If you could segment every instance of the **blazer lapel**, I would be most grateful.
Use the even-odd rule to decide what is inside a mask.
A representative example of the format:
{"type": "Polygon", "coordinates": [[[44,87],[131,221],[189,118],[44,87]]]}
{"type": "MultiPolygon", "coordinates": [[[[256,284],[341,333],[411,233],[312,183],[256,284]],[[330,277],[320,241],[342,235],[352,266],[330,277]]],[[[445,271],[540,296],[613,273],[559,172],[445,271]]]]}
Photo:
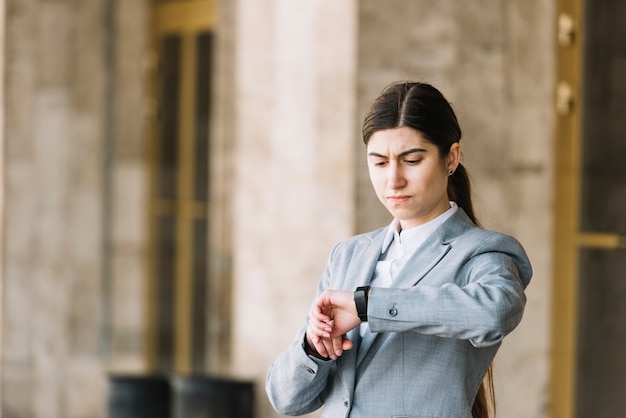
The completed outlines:
{"type": "Polygon", "coordinates": [[[414,286],[443,258],[450,248],[450,244],[441,242],[439,235],[436,230],[416,251],[398,274],[398,276],[394,281],[392,286],[399,288],[406,288],[414,286]]]}
{"type": "Polygon", "coordinates": [[[467,230],[475,226],[462,208],[458,208],[458,210],[447,220],[418,248],[413,256],[399,273],[397,279],[393,282],[393,287],[406,288],[416,285],[433,267],[437,265],[450,249],[453,240],[467,230]]]}
{"type": "Polygon", "coordinates": [[[350,264],[347,271],[344,286],[344,290],[354,290],[359,286],[365,286],[369,284],[372,278],[376,265],[381,254],[382,246],[387,228],[383,228],[377,234],[373,236],[371,240],[364,240],[356,245],[353,255],[353,260],[350,264]]]}
{"type": "Polygon", "coordinates": [[[435,231],[427,239],[415,252],[415,253],[399,273],[397,279],[393,282],[393,287],[407,288],[415,285],[424,278],[432,268],[438,264],[451,248],[451,242],[466,229],[473,227],[473,224],[462,208],[458,208],[458,210],[435,231]]]}

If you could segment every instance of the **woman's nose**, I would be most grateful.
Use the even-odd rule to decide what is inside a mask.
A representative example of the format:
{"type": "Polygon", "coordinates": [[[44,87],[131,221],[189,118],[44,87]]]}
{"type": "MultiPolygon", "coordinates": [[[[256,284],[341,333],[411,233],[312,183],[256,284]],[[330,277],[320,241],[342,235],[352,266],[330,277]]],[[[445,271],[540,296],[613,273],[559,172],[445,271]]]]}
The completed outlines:
{"type": "Polygon", "coordinates": [[[400,168],[396,165],[392,164],[389,168],[388,179],[388,185],[390,189],[397,189],[405,186],[406,182],[404,178],[403,174],[400,168]]]}

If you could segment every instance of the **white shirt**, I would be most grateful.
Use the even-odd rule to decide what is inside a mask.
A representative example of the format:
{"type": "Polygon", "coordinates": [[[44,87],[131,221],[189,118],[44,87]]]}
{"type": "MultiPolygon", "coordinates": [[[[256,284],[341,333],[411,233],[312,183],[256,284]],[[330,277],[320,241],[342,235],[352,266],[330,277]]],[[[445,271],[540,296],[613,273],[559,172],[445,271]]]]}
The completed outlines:
{"type": "MultiPolygon", "coordinates": [[[[376,265],[375,270],[370,285],[372,287],[391,287],[399,272],[419,247],[437,228],[457,211],[458,207],[455,202],[450,202],[450,209],[428,222],[405,230],[401,230],[400,222],[396,219],[393,220],[387,229],[386,235],[381,250],[381,255],[376,265]]],[[[361,337],[369,328],[367,323],[362,323],[360,329],[361,337]]]]}

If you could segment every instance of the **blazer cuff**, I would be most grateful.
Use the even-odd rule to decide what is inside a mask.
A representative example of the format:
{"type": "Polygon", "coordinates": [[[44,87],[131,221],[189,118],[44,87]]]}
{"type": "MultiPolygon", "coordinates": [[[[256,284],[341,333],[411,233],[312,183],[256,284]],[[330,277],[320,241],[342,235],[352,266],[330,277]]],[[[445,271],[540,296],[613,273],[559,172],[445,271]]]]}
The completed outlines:
{"type": "Polygon", "coordinates": [[[323,357],[318,353],[314,350],[309,347],[307,340],[307,335],[305,330],[302,343],[302,347],[304,351],[308,356],[319,360],[325,361],[329,361],[332,359],[323,357]]]}

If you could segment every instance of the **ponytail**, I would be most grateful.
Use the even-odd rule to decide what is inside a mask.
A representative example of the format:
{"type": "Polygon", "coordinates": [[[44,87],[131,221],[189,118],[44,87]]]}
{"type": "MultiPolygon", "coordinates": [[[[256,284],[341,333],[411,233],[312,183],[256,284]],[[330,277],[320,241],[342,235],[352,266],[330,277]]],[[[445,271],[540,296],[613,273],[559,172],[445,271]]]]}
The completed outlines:
{"type": "MultiPolygon", "coordinates": [[[[449,177],[448,186],[448,193],[449,199],[457,203],[458,206],[463,209],[474,224],[480,227],[480,224],[474,212],[471,196],[471,182],[468,172],[463,165],[459,163],[454,173],[449,177]]],[[[479,389],[474,401],[472,408],[472,418],[486,418],[495,417],[496,413],[496,406],[495,391],[493,381],[493,365],[491,365],[479,389]]]]}
{"type": "Polygon", "coordinates": [[[475,398],[472,408],[472,418],[488,418],[496,416],[496,403],[494,386],[493,381],[493,365],[491,365],[483,381],[475,398]]]}
{"type": "Polygon", "coordinates": [[[463,209],[476,226],[480,226],[480,223],[475,215],[471,198],[471,186],[469,174],[462,164],[459,163],[454,173],[449,177],[448,186],[448,195],[449,199],[457,203],[457,205],[463,209]]]}

